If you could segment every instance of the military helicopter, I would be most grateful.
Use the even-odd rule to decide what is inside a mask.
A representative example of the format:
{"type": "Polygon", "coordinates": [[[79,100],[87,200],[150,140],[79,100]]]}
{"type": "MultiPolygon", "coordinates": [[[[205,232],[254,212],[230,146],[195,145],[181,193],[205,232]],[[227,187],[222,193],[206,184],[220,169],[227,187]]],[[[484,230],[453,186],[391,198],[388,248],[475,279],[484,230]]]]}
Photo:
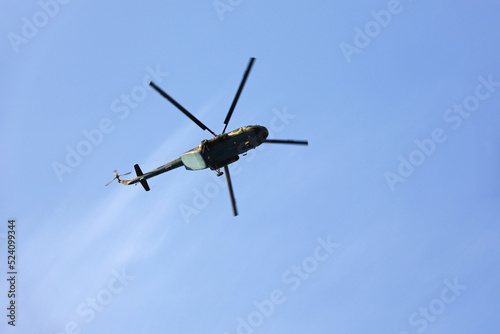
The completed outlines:
{"type": "Polygon", "coordinates": [[[188,151],[182,154],[179,158],[146,173],[143,172],[137,163],[134,167],[137,177],[130,180],[121,180],[120,177],[130,174],[128,173],[119,175],[116,169],[114,172],[115,176],[106,186],[116,179],[120,183],[126,185],[137,185],[139,182],[147,192],[151,190],[146,180],[179,167],[183,166],[188,170],[200,170],[208,168],[217,172],[217,176],[221,176],[225,173],[234,216],[238,215],[235,198],[231,181],[228,165],[238,160],[240,155],[264,143],[294,144],[303,145],[308,145],[308,141],[298,140],[287,140],[267,139],[269,132],[264,126],[254,125],[241,127],[228,133],[225,132],[228,124],[239,98],[254,62],[255,58],[251,57],[239,87],[224,121],[224,127],[221,134],[217,135],[152,81],[148,84],[169,101],[202,129],[210,132],[214,137],[208,140],[203,140],[199,146],[188,151]],[[225,172],[220,172],[222,167],[225,172]]]}

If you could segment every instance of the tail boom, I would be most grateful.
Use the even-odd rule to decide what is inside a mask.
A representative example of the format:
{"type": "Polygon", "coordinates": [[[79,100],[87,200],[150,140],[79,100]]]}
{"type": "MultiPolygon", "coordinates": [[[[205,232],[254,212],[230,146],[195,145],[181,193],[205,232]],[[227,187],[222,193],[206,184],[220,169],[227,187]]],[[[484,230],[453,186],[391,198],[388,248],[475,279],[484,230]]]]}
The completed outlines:
{"type": "Polygon", "coordinates": [[[169,171],[179,167],[183,166],[181,158],[177,159],[172,161],[166,164],[146,173],[143,173],[138,164],[134,165],[135,170],[137,175],[137,177],[131,180],[122,180],[118,179],[118,182],[125,185],[130,185],[134,184],[139,183],[143,186],[146,191],[151,190],[146,180],[153,177],[158,175],[169,171]]]}

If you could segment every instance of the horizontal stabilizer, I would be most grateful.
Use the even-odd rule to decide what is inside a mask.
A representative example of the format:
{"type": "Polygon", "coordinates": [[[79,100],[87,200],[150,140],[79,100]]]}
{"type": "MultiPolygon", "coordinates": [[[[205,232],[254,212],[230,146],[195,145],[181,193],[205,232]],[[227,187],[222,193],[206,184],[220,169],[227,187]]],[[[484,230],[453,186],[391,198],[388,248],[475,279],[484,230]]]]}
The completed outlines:
{"type": "MultiPolygon", "coordinates": [[[[137,163],[136,165],[135,163],[134,168],[138,178],[139,177],[140,177],[144,175],[144,174],[137,163]]],[[[140,182],[142,186],[143,186],[146,191],[150,191],[150,188],[146,180],[147,179],[140,179],[140,182]]]]}
{"type": "Polygon", "coordinates": [[[146,180],[145,179],[141,179],[143,180],[140,180],[141,185],[143,186],[146,191],[150,191],[150,188],[146,180]]]}
{"type": "Polygon", "coordinates": [[[135,163],[134,168],[136,172],[137,176],[142,176],[143,174],[143,173],[138,164],[136,164],[135,163]]]}

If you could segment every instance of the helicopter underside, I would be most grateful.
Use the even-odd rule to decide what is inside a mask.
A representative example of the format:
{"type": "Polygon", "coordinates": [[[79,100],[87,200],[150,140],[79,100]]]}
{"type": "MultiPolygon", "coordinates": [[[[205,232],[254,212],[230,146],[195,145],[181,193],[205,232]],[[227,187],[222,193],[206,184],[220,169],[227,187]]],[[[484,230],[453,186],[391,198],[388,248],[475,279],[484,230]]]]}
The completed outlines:
{"type": "Polygon", "coordinates": [[[204,140],[200,146],[181,155],[182,162],[187,170],[198,170],[208,168],[213,170],[217,170],[234,162],[239,159],[239,154],[242,154],[258,146],[264,142],[268,134],[267,128],[258,125],[239,128],[229,133],[221,134],[209,140],[204,140]]]}

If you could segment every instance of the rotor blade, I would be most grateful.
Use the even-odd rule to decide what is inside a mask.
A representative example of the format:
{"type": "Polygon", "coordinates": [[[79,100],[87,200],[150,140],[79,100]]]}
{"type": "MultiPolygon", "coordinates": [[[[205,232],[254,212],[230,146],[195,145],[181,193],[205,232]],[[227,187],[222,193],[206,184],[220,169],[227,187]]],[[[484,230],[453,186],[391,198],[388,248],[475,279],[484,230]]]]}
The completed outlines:
{"type": "Polygon", "coordinates": [[[117,177],[114,178],[109,182],[104,186],[107,186],[113,182],[116,178],[117,177]]]}
{"type": "Polygon", "coordinates": [[[236,203],[233,190],[232,184],[230,176],[228,167],[226,166],[224,166],[224,171],[228,185],[231,202],[234,216],[237,216],[238,214],[236,206],[236,203]]]}
{"type": "Polygon", "coordinates": [[[256,58],[252,57],[249,62],[246,70],[244,74],[241,82],[237,92],[231,106],[225,119],[224,122],[225,125],[223,130],[222,133],[225,133],[225,131],[237,103],[240,95],[247,79],[249,75],[252,66],[256,58]]]}
{"type": "Polygon", "coordinates": [[[123,174],[119,175],[119,177],[131,174],[131,172],[130,172],[123,174]]]}
{"type": "Polygon", "coordinates": [[[265,143],[269,143],[288,144],[293,144],[304,145],[308,145],[308,141],[296,140],[283,140],[271,139],[267,139],[263,142],[265,143]]]}
{"type": "Polygon", "coordinates": [[[215,136],[217,135],[212,131],[187,110],[171,97],[158,86],[153,82],[151,80],[150,84],[158,93],[164,97],[169,101],[187,116],[195,123],[201,128],[204,130],[207,130],[215,136]]]}

